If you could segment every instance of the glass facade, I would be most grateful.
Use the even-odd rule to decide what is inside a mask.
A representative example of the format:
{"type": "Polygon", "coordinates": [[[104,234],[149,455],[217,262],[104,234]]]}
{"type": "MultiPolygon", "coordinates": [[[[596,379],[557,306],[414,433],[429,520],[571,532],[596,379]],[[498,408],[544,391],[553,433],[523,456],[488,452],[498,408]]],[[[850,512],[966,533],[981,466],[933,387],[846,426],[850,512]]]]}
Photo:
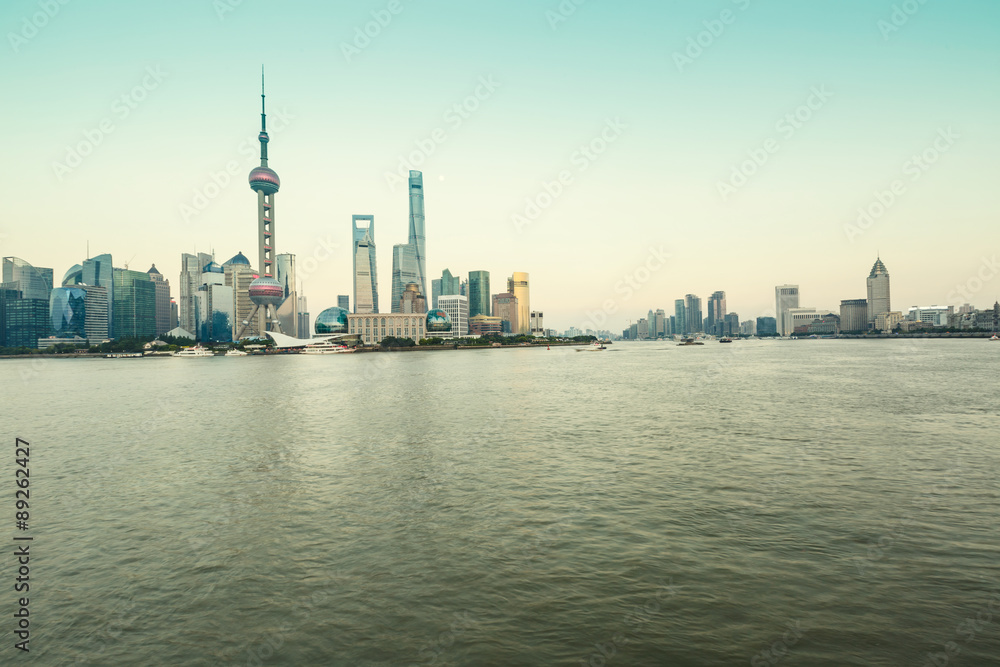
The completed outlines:
{"type": "Polygon", "coordinates": [[[114,293],[113,264],[111,255],[105,253],[83,261],[82,282],[87,285],[104,287],[107,291],[108,304],[107,315],[107,332],[106,337],[114,337],[113,321],[114,293]]]}
{"type": "Polygon", "coordinates": [[[515,272],[508,280],[508,292],[513,294],[517,299],[518,315],[518,319],[516,332],[520,334],[528,334],[530,331],[530,310],[528,273],[522,272],[515,272]]]}
{"type": "Polygon", "coordinates": [[[378,299],[376,253],[376,245],[374,239],[374,216],[368,215],[354,215],[352,219],[353,252],[354,307],[356,313],[378,313],[379,309],[378,299]]]}
{"type": "Polygon", "coordinates": [[[480,314],[485,315],[490,315],[491,307],[490,275],[488,271],[473,271],[469,273],[469,314],[470,318],[480,314]]]}
{"type": "Polygon", "coordinates": [[[50,328],[51,334],[59,338],[86,337],[86,308],[87,294],[86,290],[80,287],[60,287],[52,290],[50,298],[50,328]]]}
{"type": "Polygon", "coordinates": [[[18,282],[23,299],[38,299],[48,301],[53,285],[53,270],[49,268],[34,267],[25,261],[15,257],[4,257],[3,262],[3,283],[18,282]]]}
{"type": "Polygon", "coordinates": [[[448,314],[444,310],[436,309],[427,313],[426,318],[426,331],[430,334],[450,332],[451,328],[451,320],[448,314]]]}
{"type": "Polygon", "coordinates": [[[409,171],[409,190],[410,218],[408,244],[413,247],[415,279],[406,282],[417,282],[421,294],[427,294],[426,265],[424,198],[422,171],[409,171]]]}
{"type": "Polygon", "coordinates": [[[50,305],[48,299],[28,299],[24,298],[7,301],[5,311],[6,347],[19,347],[38,348],[38,339],[50,336],[50,316],[49,311],[50,305]]]}
{"type": "Polygon", "coordinates": [[[154,284],[149,280],[149,275],[143,272],[114,268],[113,273],[114,280],[112,313],[113,323],[112,329],[114,338],[156,336],[156,293],[154,284]]]}
{"type": "MultiPolygon", "coordinates": [[[[409,283],[416,283],[420,289],[417,274],[416,257],[414,245],[406,244],[398,244],[393,246],[391,308],[391,312],[396,313],[401,312],[401,299],[409,283]]],[[[423,289],[418,290],[423,294],[423,289]]]]}
{"type": "Polygon", "coordinates": [[[338,306],[329,308],[321,312],[316,318],[314,326],[316,335],[337,334],[348,333],[347,315],[349,314],[346,308],[338,306]]]}

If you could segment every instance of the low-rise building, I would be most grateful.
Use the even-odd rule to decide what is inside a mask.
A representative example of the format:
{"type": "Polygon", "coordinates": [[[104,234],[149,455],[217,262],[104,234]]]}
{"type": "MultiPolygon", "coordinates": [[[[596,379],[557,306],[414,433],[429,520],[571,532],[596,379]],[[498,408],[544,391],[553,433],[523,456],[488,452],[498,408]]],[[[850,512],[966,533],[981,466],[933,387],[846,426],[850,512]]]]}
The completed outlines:
{"type": "Polygon", "coordinates": [[[385,337],[410,338],[416,342],[425,337],[425,314],[401,313],[378,314],[367,313],[363,314],[347,314],[348,333],[359,336],[359,340],[366,345],[378,345],[385,337]]]}

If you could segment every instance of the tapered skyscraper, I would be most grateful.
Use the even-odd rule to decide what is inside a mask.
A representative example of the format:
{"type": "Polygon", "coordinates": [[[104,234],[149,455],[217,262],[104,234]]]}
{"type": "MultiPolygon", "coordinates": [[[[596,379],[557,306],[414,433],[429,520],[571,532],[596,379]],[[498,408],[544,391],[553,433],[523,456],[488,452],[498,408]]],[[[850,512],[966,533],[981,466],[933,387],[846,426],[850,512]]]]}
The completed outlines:
{"type": "Polygon", "coordinates": [[[890,298],[890,277],[884,264],[878,257],[867,279],[867,311],[869,326],[873,326],[876,317],[880,314],[891,311],[890,298]]]}
{"type": "MultiPolygon", "coordinates": [[[[269,140],[266,130],[266,121],[263,67],[262,69],[262,97],[261,130],[258,138],[261,146],[261,164],[250,172],[248,179],[250,186],[258,195],[258,240],[259,258],[258,269],[261,275],[249,285],[249,296],[255,307],[250,319],[257,313],[259,320],[259,330],[262,334],[271,329],[283,332],[277,314],[277,307],[284,301],[284,290],[275,278],[275,229],[274,225],[275,207],[274,198],[280,187],[280,181],[277,174],[268,167],[267,147],[269,140]]],[[[236,339],[242,336],[250,320],[243,322],[236,339]]]]}
{"type": "Polygon", "coordinates": [[[424,197],[422,177],[422,171],[409,171],[409,190],[410,212],[408,244],[414,248],[415,266],[417,277],[416,281],[420,288],[420,292],[424,295],[428,294],[427,285],[425,234],[424,197]]]}
{"type": "Polygon", "coordinates": [[[379,304],[377,282],[376,246],[374,239],[374,217],[370,215],[353,215],[352,220],[353,260],[354,313],[379,313],[379,304]]]}

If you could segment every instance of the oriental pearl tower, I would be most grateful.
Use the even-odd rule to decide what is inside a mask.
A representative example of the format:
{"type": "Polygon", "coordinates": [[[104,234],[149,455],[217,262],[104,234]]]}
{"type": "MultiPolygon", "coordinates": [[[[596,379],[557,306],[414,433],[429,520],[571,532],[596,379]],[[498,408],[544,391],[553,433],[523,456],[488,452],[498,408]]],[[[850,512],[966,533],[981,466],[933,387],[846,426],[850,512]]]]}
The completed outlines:
{"type": "Polygon", "coordinates": [[[269,140],[266,130],[266,123],[263,66],[262,68],[262,99],[261,130],[259,137],[261,148],[261,164],[249,173],[249,186],[257,193],[258,205],[258,264],[260,275],[249,285],[249,296],[255,307],[248,319],[243,322],[237,340],[241,338],[256,314],[259,318],[259,331],[262,336],[269,330],[276,330],[283,334],[276,310],[284,299],[284,292],[280,284],[274,277],[275,238],[274,229],[274,197],[281,185],[277,173],[268,167],[267,146],[269,140]]]}

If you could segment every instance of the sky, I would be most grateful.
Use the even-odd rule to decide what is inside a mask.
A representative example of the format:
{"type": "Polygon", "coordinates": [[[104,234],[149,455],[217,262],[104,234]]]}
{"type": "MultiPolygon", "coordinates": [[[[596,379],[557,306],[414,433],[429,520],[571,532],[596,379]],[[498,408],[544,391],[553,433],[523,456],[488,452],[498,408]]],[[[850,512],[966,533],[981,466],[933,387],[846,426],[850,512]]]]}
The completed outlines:
{"type": "Polygon", "coordinates": [[[272,3],[259,0],[177,0],[169,4],[80,0],[5,0],[0,6],[3,155],[0,175],[8,186],[0,234],[0,254],[54,269],[56,280],[88,254],[112,253],[116,265],[146,271],[153,263],[177,289],[181,252],[214,251],[220,263],[241,250],[256,265],[256,197],[245,180],[258,155],[260,67],[266,66],[270,165],[282,178],[275,208],[276,251],[296,253],[301,287],[313,316],[352,290],[351,215],[375,215],[381,310],[389,311],[391,245],[407,241],[408,201],[403,175],[411,166],[424,172],[428,278],[487,269],[496,294],[514,270],[530,273],[531,309],[543,311],[547,328],[590,327],[616,331],[685,295],[726,291],[728,309],[745,319],[773,313],[775,285],[799,284],[802,305],[837,310],[840,300],[866,297],[865,279],[878,255],[891,272],[893,308],[970,302],[983,309],[1000,296],[997,157],[1000,146],[1000,4],[989,0],[725,0],[610,3],[606,0],[471,2],[400,0],[272,3]]]}

